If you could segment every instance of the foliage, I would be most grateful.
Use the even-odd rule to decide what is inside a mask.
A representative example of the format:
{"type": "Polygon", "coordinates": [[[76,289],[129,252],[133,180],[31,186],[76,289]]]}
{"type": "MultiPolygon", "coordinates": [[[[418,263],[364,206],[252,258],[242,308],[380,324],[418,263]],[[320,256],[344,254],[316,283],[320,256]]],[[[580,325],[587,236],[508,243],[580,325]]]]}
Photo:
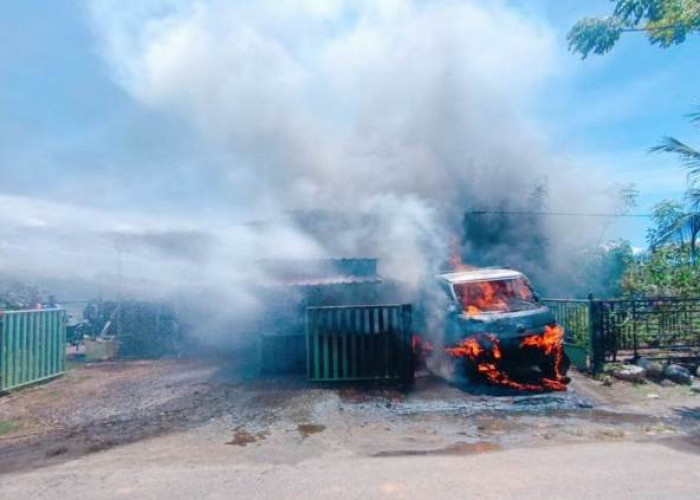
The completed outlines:
{"type": "Polygon", "coordinates": [[[672,243],[657,248],[644,257],[635,260],[625,274],[621,287],[623,295],[630,296],[659,297],[667,296],[672,297],[700,297],[700,267],[692,263],[689,258],[688,244],[672,243]]]}
{"type": "Polygon", "coordinates": [[[608,243],[604,246],[591,251],[582,261],[578,271],[583,276],[580,281],[584,284],[584,288],[578,291],[577,296],[585,296],[588,292],[592,293],[597,297],[607,298],[621,296],[623,289],[623,282],[628,271],[635,261],[633,250],[628,241],[622,240],[615,240],[608,243]]]}
{"type": "MultiPolygon", "coordinates": [[[[660,144],[652,148],[651,152],[662,152],[671,153],[679,156],[688,172],[688,184],[685,195],[685,206],[675,202],[665,202],[654,208],[653,217],[656,227],[649,235],[649,239],[652,249],[670,241],[677,241],[682,245],[687,242],[691,264],[696,261],[697,241],[700,234],[700,152],[672,137],[665,137],[660,144]]],[[[700,121],[700,113],[690,114],[692,121],[700,121]]]]}
{"type": "Polygon", "coordinates": [[[622,295],[633,296],[658,297],[664,296],[675,297],[700,297],[700,268],[696,261],[696,241],[700,232],[700,214],[689,206],[675,200],[665,200],[654,207],[652,214],[653,228],[648,231],[650,249],[648,253],[635,259],[626,271],[621,284],[622,295]]]}
{"type": "Polygon", "coordinates": [[[624,32],[646,32],[650,43],[664,47],[682,43],[690,34],[700,31],[700,0],[611,0],[616,4],[611,15],[597,18],[585,18],[576,23],[567,36],[570,50],[581,54],[584,59],[591,53],[604,54],[612,49],[624,32]]]}
{"type": "MultiPolygon", "coordinates": [[[[675,200],[665,200],[655,205],[652,210],[651,217],[654,226],[647,231],[647,239],[650,244],[651,250],[668,240],[668,235],[674,233],[677,225],[677,221],[683,216],[683,204],[675,200]]],[[[683,233],[675,233],[682,244],[683,241],[683,233]]]]}
{"type": "Polygon", "coordinates": [[[637,200],[639,196],[639,191],[634,183],[630,183],[621,188],[618,193],[618,205],[616,212],[620,215],[627,214],[632,209],[637,207],[637,200]]]}
{"type": "Polygon", "coordinates": [[[672,297],[700,297],[700,267],[697,263],[696,254],[696,242],[700,233],[700,214],[697,210],[697,205],[687,204],[672,200],[665,200],[654,207],[652,214],[653,228],[648,231],[650,249],[648,253],[634,259],[624,273],[620,286],[621,295],[632,296],[657,297],[667,296],[672,297]]]}
{"type": "Polygon", "coordinates": [[[700,215],[697,204],[690,201],[687,208],[678,202],[667,200],[656,205],[652,212],[652,218],[656,226],[648,232],[648,238],[652,252],[660,246],[671,242],[677,242],[681,248],[687,249],[689,260],[691,264],[696,262],[697,242],[700,232],[700,215]]]}
{"type": "MultiPolygon", "coordinates": [[[[664,152],[677,155],[683,163],[686,168],[688,173],[689,189],[688,193],[691,199],[695,204],[700,205],[700,189],[697,188],[700,186],[700,151],[699,151],[672,137],[665,137],[659,144],[651,149],[652,152],[664,152]]],[[[700,123],[700,111],[689,114],[688,116],[692,122],[700,123]]]]}
{"type": "Polygon", "coordinates": [[[0,420],[0,436],[6,434],[7,434],[19,428],[20,427],[19,423],[14,421],[0,420]]]}

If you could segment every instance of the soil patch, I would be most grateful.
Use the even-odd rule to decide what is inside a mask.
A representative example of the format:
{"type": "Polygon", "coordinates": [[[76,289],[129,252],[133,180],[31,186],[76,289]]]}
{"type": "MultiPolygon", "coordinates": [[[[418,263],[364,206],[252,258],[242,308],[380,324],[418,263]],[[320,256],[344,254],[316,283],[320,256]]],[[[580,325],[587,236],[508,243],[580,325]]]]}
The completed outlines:
{"type": "Polygon", "coordinates": [[[502,450],[504,448],[497,444],[489,442],[477,442],[475,443],[458,443],[437,449],[427,450],[392,450],[379,452],[372,455],[374,457],[390,457],[413,456],[448,455],[471,455],[480,454],[502,450]]]}
{"type": "Polygon", "coordinates": [[[254,443],[258,441],[266,439],[270,432],[260,432],[253,434],[244,429],[234,429],[234,436],[232,440],[225,444],[234,445],[244,447],[249,444],[254,443]]]}
{"type": "Polygon", "coordinates": [[[305,438],[311,435],[316,434],[322,432],[326,429],[326,426],[321,424],[306,423],[304,424],[300,424],[297,426],[297,430],[301,436],[305,438]]]}

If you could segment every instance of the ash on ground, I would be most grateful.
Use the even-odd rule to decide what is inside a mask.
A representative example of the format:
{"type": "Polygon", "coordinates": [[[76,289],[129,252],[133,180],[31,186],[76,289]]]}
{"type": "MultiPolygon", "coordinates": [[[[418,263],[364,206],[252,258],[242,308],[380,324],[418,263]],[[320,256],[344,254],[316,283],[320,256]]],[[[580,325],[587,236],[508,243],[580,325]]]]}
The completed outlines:
{"type": "Polygon", "coordinates": [[[236,460],[270,463],[295,463],[312,457],[345,455],[384,456],[481,453],[522,446],[547,446],[553,443],[651,439],[692,442],[700,432],[692,392],[686,387],[609,388],[576,373],[568,391],[539,394],[519,393],[477,384],[456,387],[429,375],[418,376],[414,389],[405,392],[388,387],[310,385],[302,378],[257,377],[228,360],[218,363],[178,360],[78,365],[61,379],[0,398],[0,423],[6,431],[0,437],[0,473],[53,464],[109,448],[157,437],[181,449],[191,449],[191,457],[235,454],[236,460]],[[659,393],[648,399],[648,391],[659,393]]]}

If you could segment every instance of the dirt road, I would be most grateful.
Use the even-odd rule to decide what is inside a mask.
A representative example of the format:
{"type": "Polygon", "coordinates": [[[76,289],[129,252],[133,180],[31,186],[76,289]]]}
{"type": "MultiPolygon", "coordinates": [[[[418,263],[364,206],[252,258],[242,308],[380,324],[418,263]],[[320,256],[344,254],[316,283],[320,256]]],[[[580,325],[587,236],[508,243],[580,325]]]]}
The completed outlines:
{"type": "Polygon", "coordinates": [[[700,397],[686,387],[616,385],[609,388],[578,375],[566,393],[521,394],[475,386],[457,388],[429,376],[419,377],[414,389],[406,393],[383,387],[367,388],[310,386],[301,378],[257,378],[224,364],[170,360],[79,366],[62,379],[0,398],[0,478],[0,498],[111,498],[125,496],[136,498],[276,498],[370,497],[539,497],[698,497],[700,493],[700,397]]]}
{"type": "Polygon", "coordinates": [[[632,443],[584,444],[535,449],[520,449],[466,456],[423,456],[380,458],[338,456],[307,460],[293,465],[243,464],[220,457],[191,456],[185,450],[178,452],[172,437],[162,442],[141,443],[104,452],[44,469],[5,476],[0,483],[0,498],[157,498],[180,499],[203,498],[266,498],[275,499],[298,498],[509,498],[697,498],[700,494],[700,456],[683,452],[660,444],[632,443]],[[166,458],[153,450],[162,446],[172,450],[166,458]]]}

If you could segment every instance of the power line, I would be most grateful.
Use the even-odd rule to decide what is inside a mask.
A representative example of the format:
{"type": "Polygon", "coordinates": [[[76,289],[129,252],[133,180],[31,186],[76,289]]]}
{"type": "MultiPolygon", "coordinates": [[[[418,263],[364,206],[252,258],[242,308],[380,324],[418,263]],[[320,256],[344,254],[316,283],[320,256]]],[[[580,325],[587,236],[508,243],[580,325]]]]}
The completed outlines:
{"type": "Polygon", "coordinates": [[[622,217],[645,218],[652,217],[652,214],[640,213],[590,213],[572,212],[526,211],[510,211],[504,210],[500,211],[484,210],[475,210],[473,211],[468,211],[466,215],[516,215],[539,216],[555,216],[578,217],[622,217]]]}

